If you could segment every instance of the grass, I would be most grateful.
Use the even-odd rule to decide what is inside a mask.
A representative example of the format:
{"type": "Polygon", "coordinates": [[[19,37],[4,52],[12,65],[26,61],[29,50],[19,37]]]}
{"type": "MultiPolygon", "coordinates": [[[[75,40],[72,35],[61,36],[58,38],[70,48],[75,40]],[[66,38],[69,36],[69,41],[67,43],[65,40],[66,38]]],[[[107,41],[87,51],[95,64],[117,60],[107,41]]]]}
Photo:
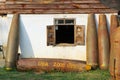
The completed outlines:
{"type": "Polygon", "coordinates": [[[0,68],[0,80],[109,80],[110,76],[109,72],[106,70],[107,71],[99,70],[99,69],[91,71],[85,72],[78,72],[80,73],[76,72],[66,72],[68,73],[58,72],[44,73],[36,73],[31,71],[29,72],[19,72],[15,70],[11,71],[7,71],[3,69],[5,68],[0,68]]]}

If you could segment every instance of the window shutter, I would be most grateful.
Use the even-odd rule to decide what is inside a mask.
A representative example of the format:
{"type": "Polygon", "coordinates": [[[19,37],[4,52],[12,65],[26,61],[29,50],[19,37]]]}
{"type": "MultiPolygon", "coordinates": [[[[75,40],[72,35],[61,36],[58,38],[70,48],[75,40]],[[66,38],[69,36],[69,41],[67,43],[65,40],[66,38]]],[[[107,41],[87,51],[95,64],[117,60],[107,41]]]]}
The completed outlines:
{"type": "Polygon", "coordinates": [[[76,25],[74,29],[75,29],[75,44],[78,45],[84,45],[85,43],[85,26],[83,25],[76,25]]]}
{"type": "Polygon", "coordinates": [[[51,25],[49,26],[47,26],[47,45],[55,45],[55,26],[51,25]]]}

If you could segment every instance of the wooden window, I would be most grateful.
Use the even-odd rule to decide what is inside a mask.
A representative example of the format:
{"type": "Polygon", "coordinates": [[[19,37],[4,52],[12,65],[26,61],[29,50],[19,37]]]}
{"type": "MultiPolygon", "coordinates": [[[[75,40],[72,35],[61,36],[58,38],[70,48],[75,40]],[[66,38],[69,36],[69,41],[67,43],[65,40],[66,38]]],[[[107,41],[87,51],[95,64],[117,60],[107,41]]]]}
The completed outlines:
{"type": "Polygon", "coordinates": [[[75,19],[73,18],[67,18],[69,19],[63,18],[59,19],[55,18],[55,20],[54,24],[57,25],[75,25],[75,19]]]}
{"type": "Polygon", "coordinates": [[[84,30],[85,26],[83,25],[75,25],[75,38],[74,38],[75,40],[75,44],[78,45],[84,45],[85,43],[85,28],[84,30]]]}
{"type": "Polygon", "coordinates": [[[47,45],[55,45],[55,26],[53,25],[49,25],[51,26],[47,26],[47,45]]]}
{"type": "Polygon", "coordinates": [[[55,19],[54,23],[56,24],[54,25],[47,26],[47,45],[61,45],[59,44],[66,45],[84,45],[85,44],[85,40],[83,39],[85,39],[84,32],[85,34],[85,30],[84,27],[86,26],[80,25],[75,25],[75,19],[67,19],[63,18],[65,19],[55,19]]]}

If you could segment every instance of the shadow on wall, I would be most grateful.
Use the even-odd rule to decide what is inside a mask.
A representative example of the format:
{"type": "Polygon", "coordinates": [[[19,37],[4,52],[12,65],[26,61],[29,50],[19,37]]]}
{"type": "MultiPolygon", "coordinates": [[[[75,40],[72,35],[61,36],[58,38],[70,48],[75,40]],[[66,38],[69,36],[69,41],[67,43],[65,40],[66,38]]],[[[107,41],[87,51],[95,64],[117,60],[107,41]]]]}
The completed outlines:
{"type": "Polygon", "coordinates": [[[25,26],[20,16],[20,43],[21,57],[24,58],[34,58],[34,54],[33,50],[32,45],[27,32],[25,28],[25,26]]]}
{"type": "Polygon", "coordinates": [[[110,23],[108,17],[106,16],[107,25],[107,29],[110,36],[110,23]]]}

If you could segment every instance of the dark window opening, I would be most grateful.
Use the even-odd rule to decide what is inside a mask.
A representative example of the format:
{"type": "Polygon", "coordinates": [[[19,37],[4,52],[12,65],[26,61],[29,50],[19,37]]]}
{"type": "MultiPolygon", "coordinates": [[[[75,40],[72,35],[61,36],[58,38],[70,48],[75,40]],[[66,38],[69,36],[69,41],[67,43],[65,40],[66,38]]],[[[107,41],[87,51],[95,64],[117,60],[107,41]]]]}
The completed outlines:
{"type": "Polygon", "coordinates": [[[118,11],[118,15],[120,15],[120,11],[118,11]]]}
{"type": "Polygon", "coordinates": [[[120,25],[120,10],[118,13],[118,17],[119,27],[120,25]]]}
{"type": "Polygon", "coordinates": [[[58,25],[55,27],[56,35],[56,44],[63,43],[75,44],[74,43],[74,25],[58,25]]]}

